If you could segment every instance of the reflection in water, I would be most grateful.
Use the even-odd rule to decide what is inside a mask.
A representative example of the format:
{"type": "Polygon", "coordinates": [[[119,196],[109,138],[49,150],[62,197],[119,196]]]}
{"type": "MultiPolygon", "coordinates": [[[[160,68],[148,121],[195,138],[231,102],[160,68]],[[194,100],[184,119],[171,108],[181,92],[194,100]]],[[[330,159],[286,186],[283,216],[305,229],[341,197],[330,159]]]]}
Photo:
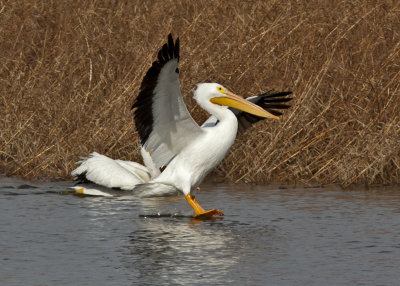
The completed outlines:
{"type": "Polygon", "coordinates": [[[100,198],[85,201],[87,214],[90,214],[89,219],[99,231],[91,233],[92,238],[108,238],[104,230],[110,228],[110,216],[115,216],[122,220],[126,215],[132,222],[124,240],[124,244],[121,248],[120,262],[131,274],[131,281],[140,281],[139,285],[157,285],[161,284],[174,285],[224,285],[246,279],[247,273],[253,272],[254,277],[263,282],[264,268],[267,262],[276,258],[281,253],[272,250],[277,239],[276,229],[263,223],[241,221],[235,220],[233,216],[207,221],[192,220],[192,211],[182,197],[136,199],[131,197],[124,199],[108,199],[100,198]],[[261,251],[266,255],[258,255],[261,251]]]}
{"type": "Polygon", "coordinates": [[[274,258],[277,252],[267,253],[274,247],[265,242],[270,241],[272,245],[276,239],[274,230],[264,226],[258,227],[235,221],[218,220],[212,221],[197,221],[184,218],[165,218],[161,219],[143,219],[135,225],[134,229],[130,235],[130,241],[128,246],[129,252],[124,261],[127,268],[132,268],[139,271],[138,281],[148,281],[152,285],[166,284],[171,285],[191,285],[195,284],[214,285],[225,285],[242,280],[253,271],[256,277],[262,271],[267,261],[274,258]],[[266,255],[259,255],[260,250],[266,255]],[[258,259],[253,258],[258,255],[258,259]],[[255,272],[252,268],[256,268],[255,272]]]}
{"type": "Polygon", "coordinates": [[[128,251],[124,258],[124,264],[127,268],[139,273],[137,277],[138,281],[148,281],[150,285],[166,284],[171,285],[225,285],[235,282],[246,281],[248,273],[253,272],[254,277],[263,281],[265,263],[281,253],[272,250],[274,242],[278,240],[275,228],[262,223],[235,220],[233,216],[207,221],[200,221],[191,218],[192,210],[187,211],[180,208],[186,205],[184,200],[177,198],[169,198],[168,204],[169,208],[165,206],[165,199],[157,198],[141,200],[142,212],[149,214],[157,214],[161,216],[157,218],[142,217],[133,224],[133,229],[129,236],[128,251]],[[167,213],[174,214],[170,217],[166,217],[167,213]],[[260,251],[266,255],[259,255],[260,251]]]}
{"type": "Polygon", "coordinates": [[[237,263],[240,252],[237,237],[233,231],[232,224],[225,224],[221,218],[211,221],[201,221],[192,219],[192,210],[187,207],[185,201],[181,197],[137,199],[133,197],[116,199],[102,198],[96,198],[85,201],[90,220],[99,232],[90,233],[93,239],[105,238],[104,229],[111,227],[106,225],[110,221],[105,217],[114,216],[124,217],[124,213],[138,213],[134,218],[134,223],[129,231],[126,244],[121,256],[121,262],[132,274],[132,280],[143,281],[148,285],[169,284],[174,285],[178,284],[185,285],[197,282],[208,284],[228,283],[231,281],[228,274],[233,265],[237,263]]]}
{"type": "Polygon", "coordinates": [[[221,220],[207,221],[206,222],[192,219],[192,210],[188,208],[182,196],[178,197],[141,199],[136,202],[141,206],[139,212],[148,216],[141,216],[135,223],[129,236],[128,253],[124,258],[124,265],[129,269],[134,269],[138,274],[137,281],[146,281],[150,285],[173,284],[190,285],[197,281],[211,285],[221,281],[230,282],[226,278],[229,270],[237,261],[237,255],[233,254],[231,248],[235,243],[235,238],[229,228],[224,228],[221,220]],[[161,217],[156,218],[157,214],[161,217]]]}
{"type": "Polygon", "coordinates": [[[138,278],[142,281],[149,281],[152,285],[163,284],[180,284],[189,285],[197,280],[201,280],[205,284],[215,284],[220,281],[230,282],[226,275],[233,264],[237,263],[238,258],[231,248],[235,243],[235,238],[229,230],[222,228],[218,222],[200,222],[207,224],[207,228],[186,219],[142,219],[135,227],[130,236],[130,245],[128,245],[130,255],[126,259],[125,263],[128,268],[136,268],[140,274],[138,278]]]}

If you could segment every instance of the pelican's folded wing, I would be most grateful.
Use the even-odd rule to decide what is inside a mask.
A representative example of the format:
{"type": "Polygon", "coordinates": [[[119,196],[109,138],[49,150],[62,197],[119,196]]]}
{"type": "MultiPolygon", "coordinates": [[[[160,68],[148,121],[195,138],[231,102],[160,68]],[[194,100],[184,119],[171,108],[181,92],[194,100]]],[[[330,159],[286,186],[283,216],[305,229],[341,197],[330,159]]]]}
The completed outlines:
{"type": "MultiPolygon", "coordinates": [[[[255,96],[250,97],[246,99],[258,105],[267,111],[274,115],[279,116],[283,113],[277,110],[281,109],[287,109],[291,106],[285,103],[293,99],[288,97],[292,92],[288,91],[286,92],[282,92],[274,93],[268,92],[255,96]]],[[[257,122],[266,118],[259,117],[242,111],[240,111],[235,109],[231,109],[237,117],[239,125],[239,131],[242,132],[247,129],[252,125],[257,122]]]]}
{"type": "MultiPolygon", "coordinates": [[[[283,103],[289,102],[293,98],[286,97],[293,92],[287,91],[289,92],[281,92],[275,93],[267,92],[259,95],[246,98],[249,101],[258,105],[267,111],[274,115],[279,116],[283,114],[275,109],[286,109],[291,106],[283,103]]],[[[242,132],[249,128],[253,124],[261,120],[263,120],[266,118],[256,116],[233,108],[229,108],[236,116],[238,120],[239,127],[239,131],[242,132]]],[[[212,127],[218,124],[218,119],[214,116],[210,116],[202,125],[201,127],[212,127]]]]}
{"type": "Polygon", "coordinates": [[[174,42],[171,33],[168,37],[168,43],[164,44],[158,54],[158,59],[154,61],[151,67],[146,74],[142,81],[140,91],[132,107],[136,109],[134,113],[134,119],[139,135],[142,146],[149,152],[157,168],[164,166],[186,146],[201,134],[201,129],[193,119],[187,109],[181,94],[178,74],[179,48],[179,38],[174,42]]]}

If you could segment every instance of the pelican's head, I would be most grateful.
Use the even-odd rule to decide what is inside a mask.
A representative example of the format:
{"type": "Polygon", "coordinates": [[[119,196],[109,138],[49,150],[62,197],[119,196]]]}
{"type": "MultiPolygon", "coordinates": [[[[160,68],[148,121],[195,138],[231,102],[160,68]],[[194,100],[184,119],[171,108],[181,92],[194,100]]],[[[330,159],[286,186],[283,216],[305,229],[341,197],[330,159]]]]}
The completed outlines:
{"type": "Polygon", "coordinates": [[[225,88],[221,85],[216,83],[202,83],[197,85],[197,88],[194,93],[194,97],[201,106],[206,109],[206,105],[209,103],[220,106],[224,106],[225,108],[230,107],[252,114],[258,116],[266,118],[279,119],[281,118],[270,113],[259,106],[247,100],[240,96],[234,94],[225,88]]]}

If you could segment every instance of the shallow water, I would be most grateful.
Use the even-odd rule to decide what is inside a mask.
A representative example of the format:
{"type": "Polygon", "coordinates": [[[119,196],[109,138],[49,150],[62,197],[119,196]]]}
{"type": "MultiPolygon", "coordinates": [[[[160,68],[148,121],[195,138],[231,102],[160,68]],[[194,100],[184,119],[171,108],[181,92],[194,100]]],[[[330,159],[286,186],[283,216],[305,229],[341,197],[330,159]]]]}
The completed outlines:
{"type": "Polygon", "coordinates": [[[400,189],[367,191],[311,188],[307,189],[273,189],[260,186],[204,185],[197,197],[201,204],[209,208],[213,207],[222,208],[226,214],[223,218],[211,221],[197,221],[190,218],[192,212],[183,197],[138,199],[134,197],[104,198],[98,197],[80,197],[62,193],[70,182],[58,183],[34,184],[3,177],[0,181],[0,285],[7,285],[361,285],[400,285],[400,189]]]}

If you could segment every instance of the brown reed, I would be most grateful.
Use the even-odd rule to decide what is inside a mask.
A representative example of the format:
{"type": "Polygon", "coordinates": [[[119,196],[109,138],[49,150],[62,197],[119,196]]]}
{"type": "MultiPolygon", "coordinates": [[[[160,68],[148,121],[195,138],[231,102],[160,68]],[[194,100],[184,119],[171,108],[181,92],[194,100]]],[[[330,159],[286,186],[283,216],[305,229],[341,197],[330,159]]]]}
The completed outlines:
{"type": "Polygon", "coordinates": [[[9,176],[21,176],[27,178],[68,178],[78,159],[94,151],[116,158],[141,161],[130,106],[137,95],[141,80],[170,31],[181,40],[180,80],[185,101],[196,120],[200,123],[208,116],[194,102],[191,92],[197,82],[219,82],[236,93],[246,97],[272,89],[276,91],[293,90],[295,99],[292,108],[285,113],[281,121],[263,121],[239,136],[229,155],[213,174],[228,181],[265,183],[274,182],[297,184],[391,184],[400,182],[400,1],[327,1],[204,1],[72,1],[16,0],[0,2],[0,112],[0,173],[9,176]]]}

